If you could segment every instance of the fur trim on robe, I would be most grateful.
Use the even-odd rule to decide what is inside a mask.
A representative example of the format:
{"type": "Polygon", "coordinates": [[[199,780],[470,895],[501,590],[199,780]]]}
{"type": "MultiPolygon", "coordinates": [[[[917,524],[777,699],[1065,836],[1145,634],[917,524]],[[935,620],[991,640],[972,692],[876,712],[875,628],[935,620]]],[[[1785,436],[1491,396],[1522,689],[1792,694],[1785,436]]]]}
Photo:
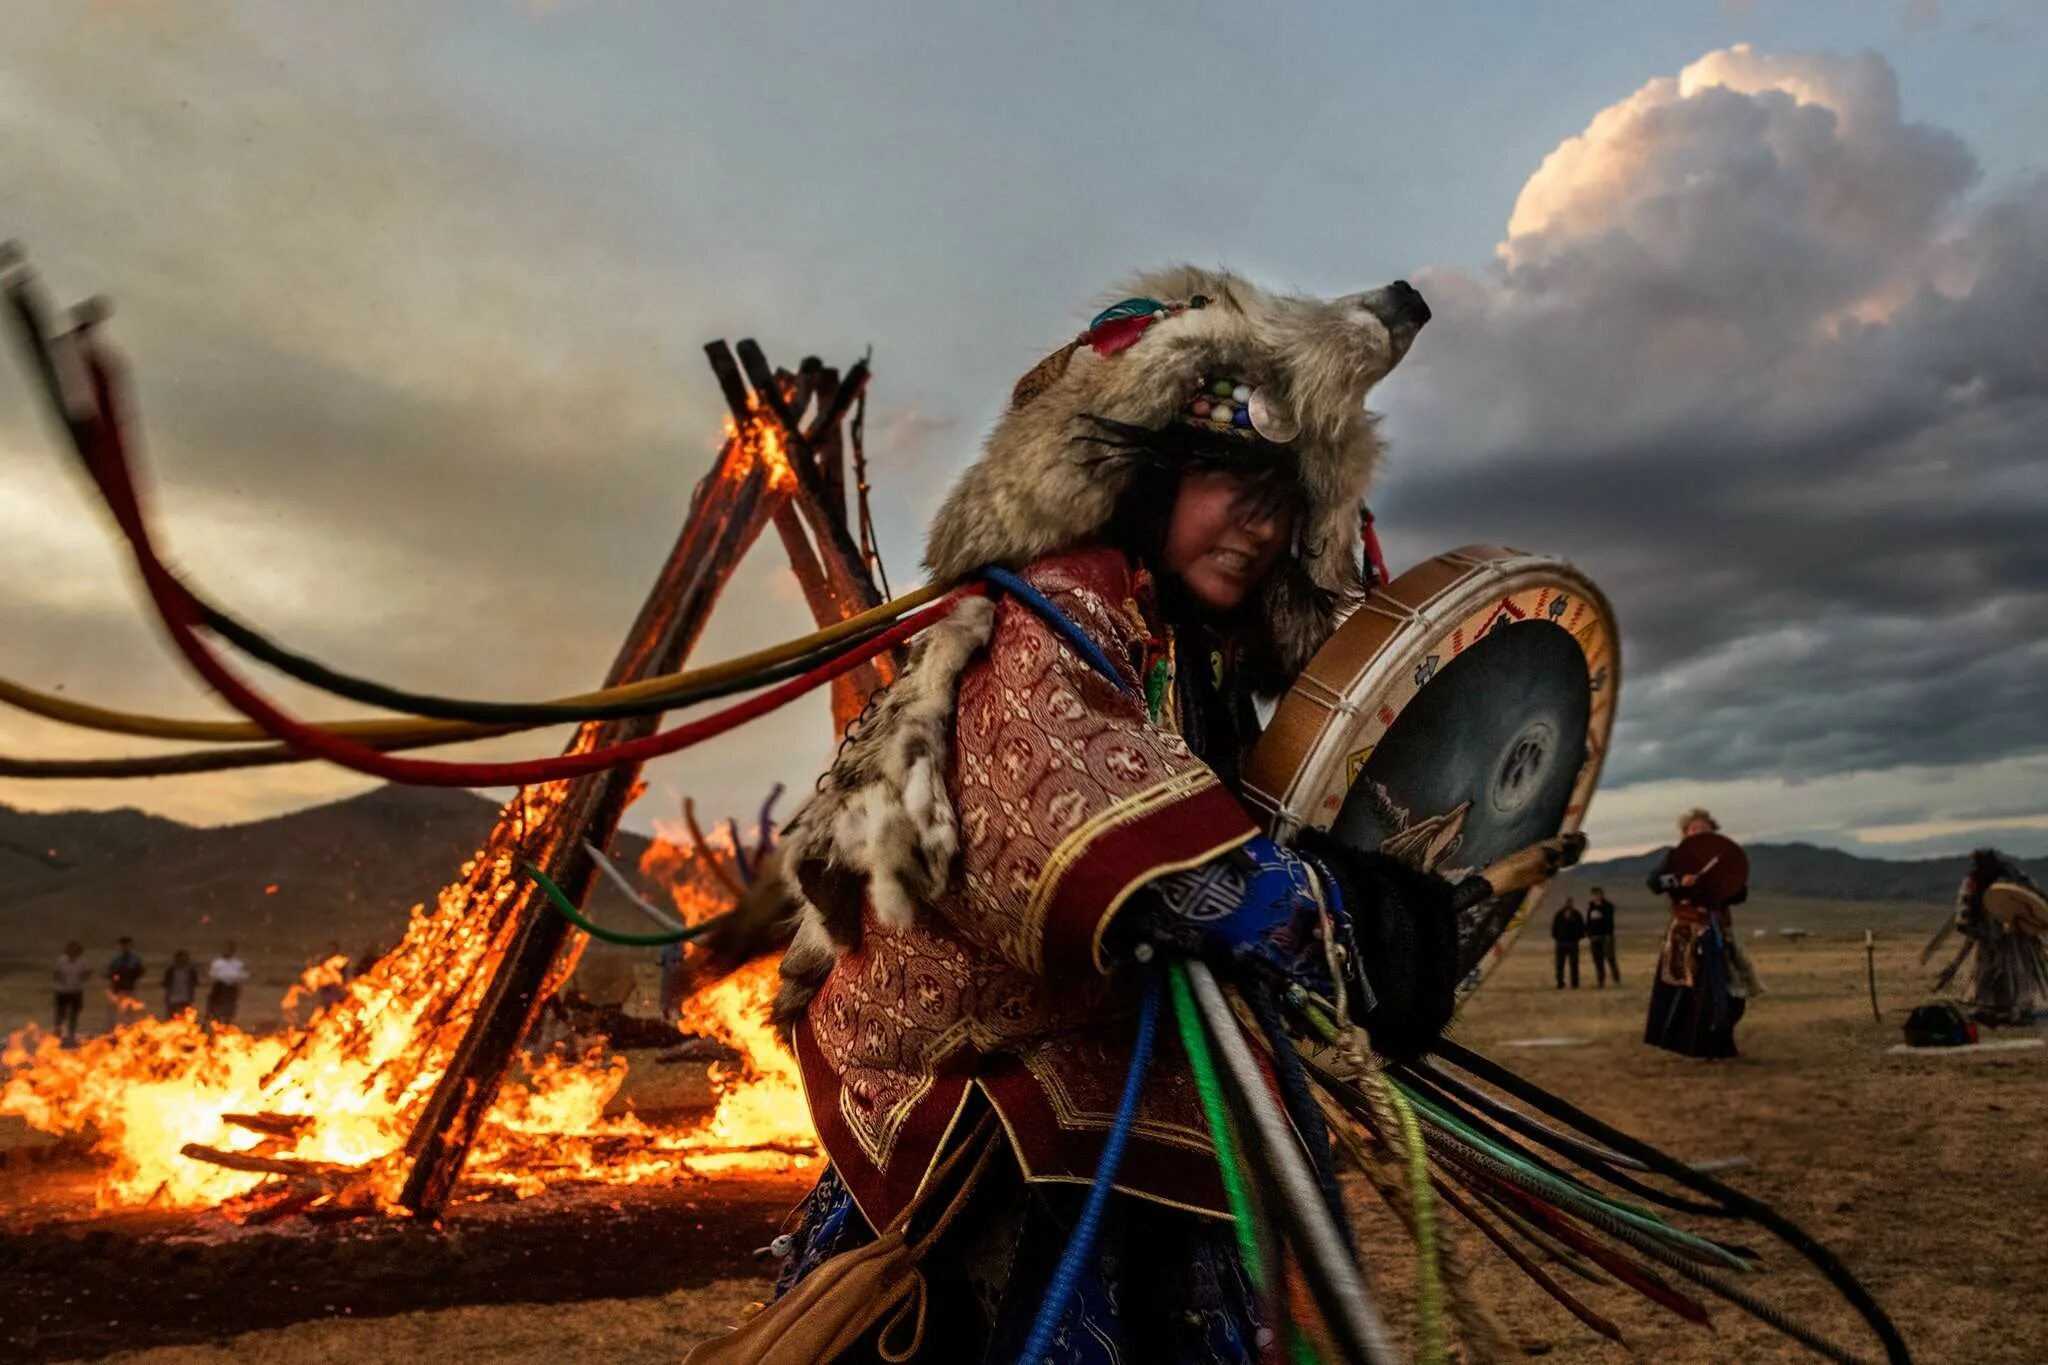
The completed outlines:
{"type": "Polygon", "coordinates": [[[990,639],[995,615],[991,600],[971,597],[920,637],[902,674],[852,727],[835,761],[781,835],[782,870],[797,894],[797,929],[780,969],[785,980],[774,1010],[780,1024],[802,1011],[838,952],[859,942],[864,904],[871,904],[883,924],[908,928],[920,908],[947,890],[958,848],[958,825],[946,787],[959,675],[990,639]]]}

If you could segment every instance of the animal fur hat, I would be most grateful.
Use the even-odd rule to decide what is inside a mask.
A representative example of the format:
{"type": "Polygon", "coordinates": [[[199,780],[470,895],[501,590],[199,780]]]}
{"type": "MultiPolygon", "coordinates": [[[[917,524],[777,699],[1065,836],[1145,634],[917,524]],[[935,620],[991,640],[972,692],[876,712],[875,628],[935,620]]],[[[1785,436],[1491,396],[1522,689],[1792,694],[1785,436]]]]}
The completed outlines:
{"type": "Polygon", "coordinates": [[[1399,361],[1430,312],[1407,282],[1329,300],[1271,293],[1227,272],[1181,266],[1139,275],[1115,294],[1119,302],[1077,339],[1045,359],[1019,382],[979,461],[956,482],[930,530],[925,562],[937,581],[960,577],[991,563],[1014,567],[1102,536],[1132,480],[1186,435],[1192,398],[1218,377],[1251,388],[1261,431],[1244,432],[1291,462],[1303,509],[1292,562],[1271,577],[1251,618],[1271,632],[1269,661],[1283,678],[1297,673],[1333,629],[1338,605],[1361,590],[1359,509],[1382,449],[1363,399],[1399,361]]]}

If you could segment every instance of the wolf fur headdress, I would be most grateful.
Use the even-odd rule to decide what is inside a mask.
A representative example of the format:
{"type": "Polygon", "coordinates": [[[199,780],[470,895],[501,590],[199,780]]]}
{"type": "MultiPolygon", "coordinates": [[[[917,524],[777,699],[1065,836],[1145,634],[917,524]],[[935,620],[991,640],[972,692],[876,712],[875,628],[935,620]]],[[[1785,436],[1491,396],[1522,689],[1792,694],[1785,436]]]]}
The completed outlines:
{"type": "Polygon", "coordinates": [[[1336,605],[1359,592],[1359,507],[1381,454],[1373,417],[1363,407],[1368,389],[1396,365],[1429,314],[1418,293],[1404,283],[1332,300],[1270,293],[1223,271],[1178,267],[1138,276],[1118,293],[1173,309],[1140,330],[1121,319],[1073,341],[1025,375],[980,458],[956,483],[931,528],[925,562],[936,580],[963,576],[993,562],[1014,568],[1098,536],[1108,527],[1119,500],[1145,463],[1141,450],[1103,445],[1101,430],[1166,433],[1182,420],[1199,383],[1222,375],[1271,397],[1292,437],[1284,442],[1304,504],[1293,571],[1273,574],[1257,615],[1270,626],[1279,673],[1292,677],[1330,633],[1336,605]],[[1090,338],[1105,330],[1115,335],[1108,345],[1090,338]]]}
{"type": "MultiPolygon", "coordinates": [[[[1331,300],[1270,293],[1229,272],[1181,266],[1137,276],[1113,296],[1122,302],[1020,379],[980,458],[954,485],[930,529],[925,560],[935,582],[966,577],[992,563],[1014,568],[1103,537],[1127,491],[1175,440],[1202,385],[1221,378],[1258,392],[1263,441],[1287,461],[1299,496],[1296,554],[1268,583],[1254,616],[1269,633],[1271,662],[1287,677],[1304,666],[1334,626],[1339,605],[1359,592],[1359,508],[1381,453],[1365,394],[1398,363],[1430,313],[1406,282],[1331,300]]],[[[989,637],[994,613],[986,601],[972,601],[922,638],[902,676],[854,727],[818,790],[785,830],[781,857],[800,909],[776,1014],[785,1021],[804,1006],[837,950],[857,943],[864,900],[885,924],[904,925],[948,888],[959,841],[945,782],[957,677],[989,637]]]]}

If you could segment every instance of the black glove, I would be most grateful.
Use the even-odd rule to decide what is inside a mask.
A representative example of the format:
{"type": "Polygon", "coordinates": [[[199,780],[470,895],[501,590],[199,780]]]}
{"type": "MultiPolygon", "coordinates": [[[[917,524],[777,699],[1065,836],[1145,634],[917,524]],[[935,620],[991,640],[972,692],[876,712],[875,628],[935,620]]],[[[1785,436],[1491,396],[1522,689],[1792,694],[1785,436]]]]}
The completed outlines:
{"type": "Polygon", "coordinates": [[[1388,855],[1362,852],[1346,845],[1324,830],[1305,830],[1296,841],[1297,849],[1318,861],[1336,882],[1374,1003],[1356,1017],[1366,1029],[1376,1052],[1403,1061],[1427,1053],[1452,1019],[1458,980],[1457,926],[1450,883],[1388,855]]]}

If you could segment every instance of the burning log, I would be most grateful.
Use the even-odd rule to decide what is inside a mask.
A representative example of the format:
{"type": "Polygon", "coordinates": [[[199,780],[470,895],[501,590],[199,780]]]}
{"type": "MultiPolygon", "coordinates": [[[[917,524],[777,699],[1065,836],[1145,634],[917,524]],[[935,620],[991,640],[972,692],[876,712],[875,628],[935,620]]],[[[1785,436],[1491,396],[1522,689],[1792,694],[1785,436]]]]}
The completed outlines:
{"type": "MultiPolygon", "coordinates": [[[[543,989],[570,939],[569,927],[532,883],[521,883],[507,916],[509,943],[470,1027],[435,1089],[407,1148],[414,1159],[399,1201],[416,1213],[432,1215],[445,1206],[513,1056],[546,998],[543,989]]],[[[605,681],[612,686],[679,668],[698,639],[729,576],[765,521],[770,467],[749,448],[743,427],[698,490],[688,520],[605,681]]],[[[638,768],[615,769],[575,781],[526,855],[578,902],[587,896],[596,868],[582,844],[608,845],[634,789],[638,768]]],[[[658,715],[585,725],[572,746],[582,751],[654,732],[658,715]]]]}
{"type": "Polygon", "coordinates": [[[222,1122],[277,1138],[295,1139],[316,1121],[311,1115],[225,1113],[220,1116],[222,1122]]]}
{"type": "Polygon", "coordinates": [[[354,1168],[333,1164],[231,1151],[196,1143],[188,1143],[180,1149],[183,1156],[236,1171],[293,1176],[319,1177],[350,1174],[354,1168]]]}

